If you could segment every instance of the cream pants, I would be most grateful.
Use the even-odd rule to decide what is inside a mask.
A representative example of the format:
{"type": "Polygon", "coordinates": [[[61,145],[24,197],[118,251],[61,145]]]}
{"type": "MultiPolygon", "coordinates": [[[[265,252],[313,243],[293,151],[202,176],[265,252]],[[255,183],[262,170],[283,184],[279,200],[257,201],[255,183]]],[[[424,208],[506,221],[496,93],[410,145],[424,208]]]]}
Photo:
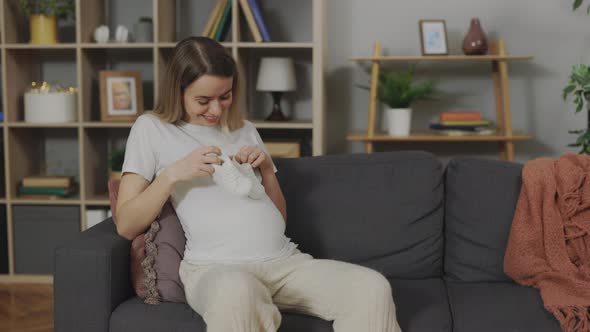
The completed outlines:
{"type": "Polygon", "coordinates": [[[216,264],[192,265],[184,261],[181,262],[179,274],[183,283],[188,303],[206,322],[208,332],[276,332],[281,324],[281,315],[279,310],[299,312],[333,322],[334,332],[401,332],[396,319],[396,312],[389,283],[383,275],[374,270],[354,264],[333,260],[315,259],[310,255],[296,250],[291,256],[266,262],[229,265],[216,264]]]}

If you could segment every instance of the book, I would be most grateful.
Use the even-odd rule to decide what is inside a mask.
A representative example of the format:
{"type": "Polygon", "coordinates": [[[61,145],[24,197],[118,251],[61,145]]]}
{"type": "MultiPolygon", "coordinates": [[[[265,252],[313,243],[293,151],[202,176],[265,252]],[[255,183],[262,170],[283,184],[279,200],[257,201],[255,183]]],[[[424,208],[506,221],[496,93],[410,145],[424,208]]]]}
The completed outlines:
{"type": "Polygon", "coordinates": [[[218,27],[216,30],[214,38],[217,42],[222,40],[223,33],[230,24],[230,19],[229,19],[231,15],[232,1],[228,0],[228,3],[223,13],[218,27]]]}
{"type": "Polygon", "coordinates": [[[222,5],[220,8],[219,12],[218,12],[212,28],[208,36],[209,38],[214,39],[215,35],[217,31],[220,27],[220,23],[223,15],[227,6],[228,6],[228,1],[232,1],[230,0],[220,0],[222,1],[222,5]]]}
{"type": "Polygon", "coordinates": [[[483,128],[481,129],[479,128],[473,131],[463,130],[455,130],[451,129],[449,130],[443,129],[445,130],[433,130],[434,133],[447,136],[469,136],[480,135],[478,136],[492,135],[496,133],[496,129],[494,128],[483,128]]]}
{"type": "Polygon", "coordinates": [[[263,40],[257,25],[256,24],[252,11],[248,3],[248,0],[239,0],[240,2],[240,7],[241,7],[245,17],[250,30],[256,42],[262,42],[263,40]]]}
{"type": "Polygon", "coordinates": [[[26,199],[45,200],[56,200],[64,198],[64,196],[54,195],[44,195],[40,194],[30,195],[24,194],[26,195],[19,195],[18,198],[21,199],[26,199]]]}
{"type": "Polygon", "coordinates": [[[478,121],[441,121],[438,123],[442,125],[453,126],[486,126],[490,125],[490,121],[486,120],[480,120],[478,121]]]}
{"type": "Polygon", "coordinates": [[[54,195],[64,197],[74,193],[76,188],[74,187],[61,188],[51,187],[25,187],[19,186],[17,193],[20,195],[54,195]]]}
{"type": "Polygon", "coordinates": [[[471,125],[446,125],[438,123],[433,123],[428,127],[433,130],[457,130],[474,131],[478,129],[476,128],[480,128],[483,126],[471,125]]]}
{"type": "Polygon", "coordinates": [[[70,187],[74,181],[74,177],[70,176],[25,176],[22,181],[22,187],[42,187],[61,188],[70,187]]]}
{"type": "MultiPolygon", "coordinates": [[[[229,20],[228,24],[225,24],[221,33],[220,40],[218,41],[222,41],[226,40],[227,35],[230,30],[231,26],[231,20],[229,20]]],[[[231,13],[230,14],[231,16],[231,13]]]]}
{"type": "Polygon", "coordinates": [[[268,151],[271,157],[276,158],[299,158],[301,155],[300,148],[300,144],[297,142],[291,142],[287,141],[283,142],[278,142],[268,141],[264,143],[264,144],[268,151]]]}
{"type": "Polygon", "coordinates": [[[215,24],[215,20],[217,16],[218,15],[222,5],[225,0],[217,0],[217,2],[211,11],[211,15],[210,13],[204,28],[203,29],[203,33],[200,35],[207,37],[211,34],[211,30],[213,29],[213,24],[215,24]]]}
{"type": "Polygon", "coordinates": [[[262,17],[262,13],[260,7],[258,3],[258,0],[248,0],[250,6],[254,17],[260,31],[262,38],[264,42],[270,42],[271,40],[267,27],[262,17]]]}
{"type": "Polygon", "coordinates": [[[482,119],[481,114],[480,112],[470,111],[466,111],[462,112],[458,111],[454,111],[452,112],[441,112],[439,115],[439,120],[442,121],[478,121],[482,119]]]}
{"type": "Polygon", "coordinates": [[[225,0],[218,0],[213,9],[202,32],[202,36],[209,36],[214,26],[215,21],[218,16],[220,10],[225,0]]]}

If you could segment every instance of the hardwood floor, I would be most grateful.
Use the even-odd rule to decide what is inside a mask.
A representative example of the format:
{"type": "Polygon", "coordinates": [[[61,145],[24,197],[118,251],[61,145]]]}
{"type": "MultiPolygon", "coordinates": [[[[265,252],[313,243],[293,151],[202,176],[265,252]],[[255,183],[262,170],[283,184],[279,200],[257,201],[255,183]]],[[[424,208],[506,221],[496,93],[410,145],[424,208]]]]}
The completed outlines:
{"type": "Polygon", "coordinates": [[[0,283],[0,332],[40,332],[53,331],[53,285],[49,284],[30,284],[0,283]]]}

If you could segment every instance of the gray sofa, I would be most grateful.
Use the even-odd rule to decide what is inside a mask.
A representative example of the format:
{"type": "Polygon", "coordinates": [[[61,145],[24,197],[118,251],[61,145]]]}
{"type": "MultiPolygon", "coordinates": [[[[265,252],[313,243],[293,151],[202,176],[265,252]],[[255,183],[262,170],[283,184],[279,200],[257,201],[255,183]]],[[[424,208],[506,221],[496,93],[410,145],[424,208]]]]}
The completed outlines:
{"type": "MultiPolygon", "coordinates": [[[[423,152],[389,152],[383,153],[327,156],[277,161],[278,177],[288,204],[287,235],[300,244],[300,248],[318,258],[329,258],[358,263],[378,270],[390,279],[400,324],[404,332],[441,331],[473,332],[560,331],[557,321],[545,311],[537,290],[517,285],[503,273],[503,256],[521,183],[521,165],[493,160],[461,159],[451,160],[446,168],[433,155],[423,152]]],[[[56,250],[54,286],[55,302],[55,331],[192,331],[205,331],[205,325],[200,316],[186,304],[166,303],[155,306],[147,305],[135,297],[129,281],[129,258],[130,242],[117,235],[110,219],[82,233],[74,241],[56,250]]],[[[284,313],[280,331],[332,331],[331,322],[300,314],[284,313]]]]}

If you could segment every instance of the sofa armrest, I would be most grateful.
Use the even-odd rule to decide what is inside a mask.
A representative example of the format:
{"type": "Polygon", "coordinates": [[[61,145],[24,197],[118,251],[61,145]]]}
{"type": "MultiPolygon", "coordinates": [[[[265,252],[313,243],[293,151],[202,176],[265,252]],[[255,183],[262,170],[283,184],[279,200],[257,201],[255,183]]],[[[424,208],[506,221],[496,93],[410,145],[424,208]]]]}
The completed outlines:
{"type": "Polygon", "coordinates": [[[133,290],[130,279],[130,241],[118,235],[113,220],[110,218],[83,232],[72,241],[67,244],[56,249],[55,256],[54,287],[54,329],[59,332],[66,331],[104,332],[109,330],[109,322],[111,314],[118,305],[133,295],[133,290]]]}

